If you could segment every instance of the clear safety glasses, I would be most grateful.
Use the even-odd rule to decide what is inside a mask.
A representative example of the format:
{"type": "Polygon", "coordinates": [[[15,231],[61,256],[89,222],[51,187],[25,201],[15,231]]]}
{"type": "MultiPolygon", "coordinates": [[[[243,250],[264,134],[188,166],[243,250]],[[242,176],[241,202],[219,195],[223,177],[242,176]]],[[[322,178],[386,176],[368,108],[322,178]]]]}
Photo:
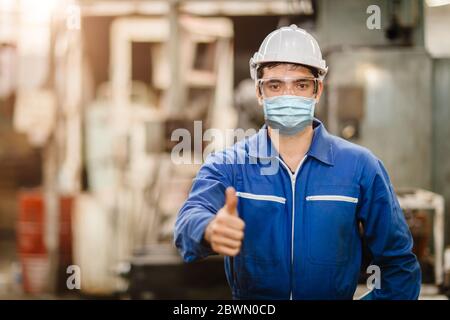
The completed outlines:
{"type": "Polygon", "coordinates": [[[264,98],[268,98],[281,95],[292,95],[306,97],[313,97],[316,92],[319,78],[286,78],[263,78],[258,80],[258,85],[262,95],[264,98]]]}

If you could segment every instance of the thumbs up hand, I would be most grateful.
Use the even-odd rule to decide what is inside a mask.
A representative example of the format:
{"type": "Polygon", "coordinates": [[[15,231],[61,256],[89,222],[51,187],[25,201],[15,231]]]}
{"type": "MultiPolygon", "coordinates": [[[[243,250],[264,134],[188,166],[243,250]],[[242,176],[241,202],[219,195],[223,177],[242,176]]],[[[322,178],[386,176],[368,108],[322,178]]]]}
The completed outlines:
{"type": "Polygon", "coordinates": [[[212,250],[219,254],[229,256],[236,256],[240,251],[244,234],[245,222],[238,216],[237,207],[237,198],[235,189],[231,187],[227,187],[225,195],[225,205],[217,213],[214,219],[210,222],[206,228],[204,237],[206,241],[210,243],[212,250]]]}

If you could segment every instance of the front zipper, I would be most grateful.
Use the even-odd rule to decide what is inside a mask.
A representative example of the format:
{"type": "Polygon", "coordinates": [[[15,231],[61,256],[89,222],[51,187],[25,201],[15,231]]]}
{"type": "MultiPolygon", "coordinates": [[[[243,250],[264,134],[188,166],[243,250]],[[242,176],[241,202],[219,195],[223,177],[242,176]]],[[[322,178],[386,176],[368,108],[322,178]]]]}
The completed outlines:
{"type": "Polygon", "coordinates": [[[291,173],[291,171],[288,166],[284,163],[282,159],[278,157],[277,158],[287,171],[291,179],[292,199],[292,218],[291,239],[291,282],[290,299],[291,301],[293,297],[292,293],[293,287],[293,272],[294,250],[294,234],[295,212],[295,190],[296,178],[299,171],[304,161],[307,157],[307,155],[305,155],[301,161],[294,174],[291,173]]]}
{"type": "Polygon", "coordinates": [[[234,267],[234,257],[231,256],[230,259],[230,269],[232,277],[232,284],[239,295],[239,292],[240,288],[238,288],[237,283],[237,279],[234,267]]]}

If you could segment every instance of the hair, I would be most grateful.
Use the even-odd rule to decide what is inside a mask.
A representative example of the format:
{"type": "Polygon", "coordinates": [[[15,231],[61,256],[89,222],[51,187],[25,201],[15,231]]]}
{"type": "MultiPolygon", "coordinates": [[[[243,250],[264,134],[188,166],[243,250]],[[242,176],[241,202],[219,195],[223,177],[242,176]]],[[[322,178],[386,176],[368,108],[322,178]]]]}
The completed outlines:
{"type": "MultiPolygon", "coordinates": [[[[275,67],[279,65],[285,64],[290,65],[294,69],[298,67],[303,67],[309,70],[315,78],[319,78],[319,70],[316,68],[309,66],[301,64],[296,63],[284,62],[265,62],[267,63],[262,63],[257,67],[256,72],[257,79],[261,79],[263,76],[265,67],[270,69],[275,67]]],[[[315,93],[317,93],[318,88],[317,81],[315,81],[314,92],[315,93]]]]}

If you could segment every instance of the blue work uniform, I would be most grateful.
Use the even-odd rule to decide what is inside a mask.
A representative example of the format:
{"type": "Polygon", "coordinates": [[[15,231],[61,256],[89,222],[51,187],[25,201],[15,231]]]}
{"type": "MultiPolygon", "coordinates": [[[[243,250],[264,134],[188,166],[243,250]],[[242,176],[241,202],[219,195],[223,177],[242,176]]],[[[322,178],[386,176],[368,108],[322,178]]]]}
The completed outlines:
{"type": "Polygon", "coordinates": [[[373,259],[372,264],[379,267],[381,279],[379,289],[375,288],[364,298],[369,299],[417,299],[420,291],[421,273],[417,258],[412,252],[412,237],[383,163],[367,149],[330,134],[319,120],[313,119],[313,139],[309,150],[296,171],[292,172],[276,152],[265,126],[256,134],[222,151],[210,154],[195,178],[188,198],[180,210],[174,229],[174,241],[185,262],[189,262],[215,254],[203,238],[206,226],[224,205],[226,188],[231,186],[236,189],[238,197],[238,213],[245,223],[244,237],[240,253],[233,258],[225,257],[225,271],[234,299],[352,299],[358,282],[362,259],[362,239],[366,241],[373,259]],[[364,231],[360,232],[360,223],[364,231]]]}

